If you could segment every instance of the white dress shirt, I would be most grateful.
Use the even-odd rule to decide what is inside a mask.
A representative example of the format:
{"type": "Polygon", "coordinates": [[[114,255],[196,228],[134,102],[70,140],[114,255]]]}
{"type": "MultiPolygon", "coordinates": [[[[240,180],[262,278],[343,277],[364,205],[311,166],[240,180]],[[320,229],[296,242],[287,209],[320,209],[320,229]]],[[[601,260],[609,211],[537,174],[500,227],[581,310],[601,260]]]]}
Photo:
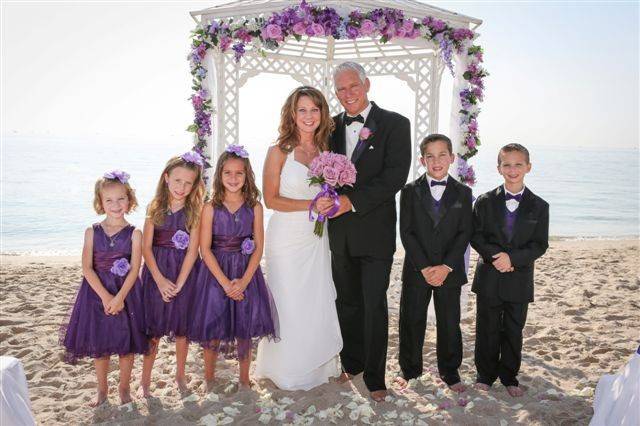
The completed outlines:
{"type": "MultiPolygon", "coordinates": [[[[519,206],[519,202],[517,200],[513,199],[508,199],[510,200],[506,200],[505,205],[506,203],[506,207],[510,212],[514,212],[519,206]]],[[[507,188],[503,185],[506,194],[516,195],[523,194],[523,193],[525,189],[524,185],[523,188],[520,192],[516,193],[512,193],[506,189],[507,188]]]]}
{"type": "MultiPolygon", "coordinates": [[[[364,126],[364,123],[356,122],[352,122],[349,126],[345,126],[346,154],[347,158],[351,159],[351,157],[359,139],[360,132],[364,126]]],[[[363,118],[365,123],[372,106],[370,102],[367,106],[363,111],[359,113],[363,118]]]]}
{"type": "MultiPolygon", "coordinates": [[[[431,194],[431,195],[436,201],[440,201],[444,192],[446,188],[446,186],[439,185],[433,186],[431,186],[431,182],[435,180],[430,176],[427,173],[427,181],[431,194]]],[[[444,182],[446,183],[448,179],[448,174],[444,179],[439,181],[440,182],[444,182]]]]}

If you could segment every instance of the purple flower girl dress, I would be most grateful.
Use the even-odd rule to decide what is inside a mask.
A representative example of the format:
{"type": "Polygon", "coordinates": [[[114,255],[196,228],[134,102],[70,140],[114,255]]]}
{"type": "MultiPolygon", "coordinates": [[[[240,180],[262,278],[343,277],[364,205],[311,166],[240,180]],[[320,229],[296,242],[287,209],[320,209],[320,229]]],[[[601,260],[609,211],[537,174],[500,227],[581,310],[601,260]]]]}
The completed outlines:
{"type": "MultiPolygon", "coordinates": [[[[141,298],[141,282],[137,280],[125,299],[125,308],[116,315],[106,315],[101,299],[84,277],[67,323],[63,324],[60,337],[61,343],[66,349],[65,361],[75,363],[79,358],[86,357],[98,358],[114,354],[123,355],[132,353],[143,354],[148,350],[147,341],[142,329],[143,312],[141,298]]],[[[132,235],[135,228],[131,225],[126,226],[114,235],[108,236],[100,224],[93,224],[93,267],[102,284],[110,294],[116,295],[123,285],[129,270],[132,248],[132,235]]]]}
{"type": "MultiPolygon", "coordinates": [[[[244,300],[235,301],[228,297],[209,269],[203,263],[197,278],[198,294],[195,298],[193,313],[193,328],[191,339],[199,342],[206,347],[230,356],[236,348],[238,359],[244,359],[251,348],[253,340],[261,337],[276,338],[278,333],[277,315],[275,305],[259,266],[244,292],[244,300]]],[[[242,277],[246,269],[254,247],[252,243],[254,213],[252,208],[245,203],[233,214],[224,206],[214,208],[212,251],[226,277],[231,280],[242,277]]]]}

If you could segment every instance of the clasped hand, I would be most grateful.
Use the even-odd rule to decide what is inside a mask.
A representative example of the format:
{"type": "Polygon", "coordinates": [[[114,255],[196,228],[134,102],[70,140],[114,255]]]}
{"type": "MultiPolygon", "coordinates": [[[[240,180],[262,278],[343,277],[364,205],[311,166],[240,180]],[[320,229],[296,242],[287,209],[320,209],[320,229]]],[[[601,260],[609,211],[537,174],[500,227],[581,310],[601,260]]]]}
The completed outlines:
{"type": "MultiPolygon", "coordinates": [[[[334,207],[335,203],[334,199],[327,197],[320,197],[316,203],[317,212],[323,215],[327,216],[330,210],[334,207]]],[[[339,216],[347,212],[352,210],[352,204],[349,198],[344,195],[340,195],[338,200],[339,202],[339,206],[337,212],[328,217],[334,218],[339,216]]]]}
{"type": "Polygon", "coordinates": [[[244,291],[248,284],[241,278],[237,278],[228,282],[223,288],[227,296],[232,299],[236,301],[240,301],[244,299],[244,291]]]}
{"type": "Polygon", "coordinates": [[[426,282],[430,285],[437,287],[442,286],[450,271],[445,265],[439,265],[427,267],[421,270],[421,272],[426,282]]]}
{"type": "Polygon", "coordinates": [[[503,273],[508,272],[514,272],[514,267],[512,266],[510,258],[508,254],[504,252],[500,252],[492,256],[494,260],[493,260],[492,264],[499,272],[503,273]]]}
{"type": "Polygon", "coordinates": [[[162,298],[164,302],[169,302],[179,293],[180,289],[176,284],[164,277],[156,281],[159,290],[162,298]]]}
{"type": "Polygon", "coordinates": [[[116,315],[124,309],[124,302],[123,298],[119,295],[114,296],[110,294],[102,299],[103,308],[106,315],[116,315]]]}

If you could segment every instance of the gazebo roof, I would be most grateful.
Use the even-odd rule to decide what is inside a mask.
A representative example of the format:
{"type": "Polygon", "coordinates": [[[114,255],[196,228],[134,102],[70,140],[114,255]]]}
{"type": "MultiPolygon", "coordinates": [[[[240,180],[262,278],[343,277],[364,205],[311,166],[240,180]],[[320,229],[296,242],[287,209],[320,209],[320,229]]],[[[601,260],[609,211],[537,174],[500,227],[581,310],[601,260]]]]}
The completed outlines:
{"type": "MultiPolygon", "coordinates": [[[[299,41],[293,39],[281,44],[274,54],[292,57],[303,57],[307,59],[328,60],[339,59],[393,57],[423,54],[433,52],[433,46],[421,40],[393,39],[388,43],[380,43],[377,39],[367,38],[335,40],[331,37],[304,37],[299,41]]],[[[426,4],[416,0],[309,0],[313,6],[325,6],[334,8],[339,12],[347,13],[354,8],[365,11],[381,8],[394,8],[403,10],[406,17],[421,19],[428,15],[444,20],[453,26],[474,29],[481,24],[482,20],[426,4]]],[[[254,17],[280,11],[288,7],[300,4],[300,0],[238,0],[191,12],[191,15],[196,22],[205,24],[213,20],[233,18],[237,20],[254,17]]]]}
{"type": "MultiPolygon", "coordinates": [[[[459,27],[472,25],[476,27],[481,24],[482,20],[464,15],[427,4],[417,0],[313,0],[309,2],[316,6],[330,6],[337,10],[357,8],[364,11],[380,8],[394,8],[403,10],[406,16],[420,19],[426,16],[431,16],[439,18],[459,27]]],[[[206,22],[212,19],[247,16],[254,16],[277,11],[299,4],[300,0],[237,0],[200,10],[191,12],[191,16],[198,22],[206,22]]]]}

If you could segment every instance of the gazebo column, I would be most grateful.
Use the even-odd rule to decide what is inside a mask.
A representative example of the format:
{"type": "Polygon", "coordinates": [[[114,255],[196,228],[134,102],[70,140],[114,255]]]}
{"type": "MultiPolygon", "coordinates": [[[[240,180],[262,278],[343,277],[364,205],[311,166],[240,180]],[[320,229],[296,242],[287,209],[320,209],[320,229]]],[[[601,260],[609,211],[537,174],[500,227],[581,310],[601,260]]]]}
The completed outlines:
{"type": "Polygon", "coordinates": [[[419,177],[421,165],[419,161],[420,155],[419,146],[422,139],[429,134],[437,132],[438,126],[439,90],[441,72],[438,71],[438,56],[436,54],[422,57],[416,59],[416,78],[417,82],[415,92],[415,108],[413,152],[413,179],[419,177]]]}

